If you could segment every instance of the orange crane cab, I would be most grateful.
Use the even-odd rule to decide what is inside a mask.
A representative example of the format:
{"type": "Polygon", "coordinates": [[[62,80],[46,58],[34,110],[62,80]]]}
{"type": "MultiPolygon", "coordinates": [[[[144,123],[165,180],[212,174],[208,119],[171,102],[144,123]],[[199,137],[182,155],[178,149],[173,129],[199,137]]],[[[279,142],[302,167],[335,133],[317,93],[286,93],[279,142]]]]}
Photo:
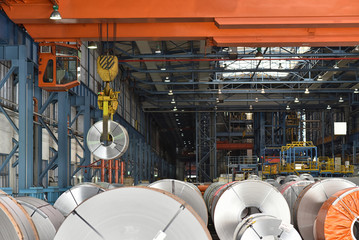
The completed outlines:
{"type": "Polygon", "coordinates": [[[40,43],[39,62],[39,87],[40,87],[48,91],[66,91],[69,89],[79,85],[80,83],[80,72],[79,51],[77,46],[73,45],[58,43],[40,43]]]}

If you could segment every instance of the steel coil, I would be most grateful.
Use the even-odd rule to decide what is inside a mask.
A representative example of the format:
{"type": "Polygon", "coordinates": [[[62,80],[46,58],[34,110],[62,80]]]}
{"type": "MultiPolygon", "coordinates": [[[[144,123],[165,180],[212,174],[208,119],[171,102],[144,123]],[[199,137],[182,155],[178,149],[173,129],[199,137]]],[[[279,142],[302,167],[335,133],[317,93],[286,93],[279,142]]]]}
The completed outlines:
{"type": "Polygon", "coordinates": [[[31,218],[37,230],[40,240],[52,240],[54,237],[56,232],[64,220],[64,216],[56,209],[50,204],[40,199],[35,198],[31,197],[17,197],[16,199],[22,206],[27,212],[31,218]]]}
{"type": "Polygon", "coordinates": [[[138,240],[151,239],[160,240],[164,239],[179,240],[186,240],[190,239],[201,240],[209,240],[211,237],[203,221],[191,207],[186,202],[174,195],[165,191],[146,187],[125,187],[106,191],[91,198],[79,205],[65,220],[55,236],[55,240],[59,240],[78,239],[76,240],[89,239],[93,240],[102,239],[131,239],[138,240]]]}
{"type": "Polygon", "coordinates": [[[237,227],[233,236],[233,240],[257,240],[266,239],[289,240],[302,240],[299,234],[291,224],[285,223],[281,220],[273,216],[261,213],[257,213],[249,216],[242,221],[237,227]]]}
{"type": "Polygon", "coordinates": [[[270,184],[263,181],[253,180],[247,180],[245,181],[237,182],[229,187],[220,197],[216,205],[214,212],[214,217],[213,219],[216,231],[221,240],[225,240],[232,239],[237,225],[247,216],[254,213],[264,213],[279,218],[285,223],[290,223],[290,211],[287,202],[279,191],[270,184]]]}
{"type": "Polygon", "coordinates": [[[285,183],[285,178],[287,177],[283,176],[278,176],[276,179],[277,182],[281,185],[285,183]]]}
{"type": "Polygon", "coordinates": [[[305,180],[314,182],[314,177],[312,175],[305,173],[303,174],[302,174],[298,177],[302,180],[305,180]]]}
{"type": "Polygon", "coordinates": [[[204,199],[208,210],[209,210],[209,206],[208,202],[211,195],[214,190],[215,192],[215,189],[219,186],[221,186],[225,184],[220,182],[214,182],[216,183],[212,183],[206,190],[203,196],[204,199]]]}
{"type": "Polygon", "coordinates": [[[35,226],[33,222],[30,217],[26,211],[16,200],[9,196],[5,193],[1,191],[0,194],[0,239],[9,240],[14,240],[18,239],[25,240],[34,240],[34,239],[38,240],[39,236],[35,226]]]}
{"type": "Polygon", "coordinates": [[[211,214],[212,220],[214,217],[214,213],[216,205],[219,199],[224,192],[232,185],[238,181],[234,181],[226,184],[217,189],[212,196],[210,200],[210,204],[209,213],[211,214]]]}
{"type": "Polygon", "coordinates": [[[284,182],[283,184],[289,182],[293,181],[297,181],[302,180],[296,175],[289,175],[285,177],[284,182]]]}
{"type": "Polygon", "coordinates": [[[342,190],[338,192],[333,195],[324,203],[320,209],[315,222],[314,227],[315,240],[326,240],[349,239],[359,239],[358,208],[359,210],[359,187],[355,187],[342,190]]]}
{"type": "Polygon", "coordinates": [[[101,192],[106,191],[104,189],[99,186],[95,184],[89,183],[84,183],[75,186],[68,190],[62,194],[60,196],[56,201],[53,206],[60,211],[65,217],[69,215],[74,209],[84,201],[91,197],[96,195],[101,192]]]}
{"type": "Polygon", "coordinates": [[[112,142],[111,140],[107,145],[101,142],[101,136],[103,133],[103,122],[102,120],[95,123],[89,130],[87,134],[87,145],[92,154],[98,158],[106,160],[117,158],[123,155],[126,151],[128,147],[129,143],[129,137],[126,129],[122,126],[114,121],[108,120],[108,133],[111,137],[112,142]]]}
{"type": "Polygon", "coordinates": [[[208,215],[206,206],[201,193],[196,190],[197,186],[191,185],[186,182],[181,181],[172,179],[163,179],[165,180],[160,180],[150,184],[147,186],[149,187],[163,190],[175,195],[182,199],[193,208],[202,219],[207,226],[208,220],[208,215]]]}
{"type": "Polygon", "coordinates": [[[349,181],[342,179],[332,178],[334,179],[327,179],[323,180],[313,183],[305,188],[300,194],[297,199],[294,205],[294,217],[293,215],[294,224],[297,228],[301,235],[303,239],[308,240],[314,240],[313,227],[315,220],[322,205],[330,196],[339,191],[344,189],[356,186],[355,184],[349,181]]]}
{"type": "Polygon", "coordinates": [[[290,209],[292,218],[292,222],[291,220],[292,224],[294,221],[293,216],[294,218],[294,205],[296,200],[299,195],[304,189],[306,187],[314,182],[315,181],[306,181],[302,180],[304,181],[294,181],[286,183],[279,187],[278,189],[282,194],[286,200],[290,209]]]}
{"type": "Polygon", "coordinates": [[[277,188],[279,188],[281,186],[276,180],[272,179],[266,179],[265,182],[266,182],[277,188]]]}

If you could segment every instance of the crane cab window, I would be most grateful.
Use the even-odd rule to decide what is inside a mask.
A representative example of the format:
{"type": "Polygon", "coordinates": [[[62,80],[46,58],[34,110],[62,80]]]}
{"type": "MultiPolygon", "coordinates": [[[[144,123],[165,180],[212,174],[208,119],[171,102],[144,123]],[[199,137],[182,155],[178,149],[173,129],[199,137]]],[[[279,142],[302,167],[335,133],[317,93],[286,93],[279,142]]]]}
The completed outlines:
{"type": "Polygon", "coordinates": [[[49,60],[46,67],[45,74],[43,76],[43,82],[48,83],[54,82],[53,81],[53,60],[49,60]]]}
{"type": "Polygon", "coordinates": [[[57,57],[56,60],[56,84],[64,84],[72,82],[77,80],[77,58],[73,57],[57,57]]]}

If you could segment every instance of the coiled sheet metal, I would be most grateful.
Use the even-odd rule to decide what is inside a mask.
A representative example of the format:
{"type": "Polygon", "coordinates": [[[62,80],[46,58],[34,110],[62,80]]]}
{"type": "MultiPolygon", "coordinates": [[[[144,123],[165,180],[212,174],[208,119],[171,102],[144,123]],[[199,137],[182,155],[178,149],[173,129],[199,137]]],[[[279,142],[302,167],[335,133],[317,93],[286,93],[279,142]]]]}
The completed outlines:
{"type": "Polygon", "coordinates": [[[265,182],[266,182],[277,188],[278,188],[282,185],[278,184],[280,183],[273,179],[266,179],[265,182]]]}
{"type": "Polygon", "coordinates": [[[296,175],[289,175],[285,177],[284,182],[283,184],[289,182],[293,181],[297,181],[302,180],[296,175]]]}
{"type": "Polygon", "coordinates": [[[322,206],[315,221],[314,230],[316,240],[326,240],[349,239],[359,239],[358,225],[359,205],[359,187],[355,187],[342,190],[336,193],[329,198],[322,206]]]}
{"type": "Polygon", "coordinates": [[[95,184],[89,183],[84,183],[75,186],[68,190],[62,194],[60,196],[56,201],[53,206],[60,211],[65,217],[69,215],[74,209],[84,201],[98,194],[99,193],[106,191],[105,190],[99,186],[95,184]]]}
{"type": "Polygon", "coordinates": [[[101,142],[101,136],[103,133],[103,122],[101,121],[96,122],[89,130],[87,136],[87,145],[92,154],[98,158],[106,160],[113,159],[122,156],[126,151],[128,147],[129,143],[129,137],[126,129],[122,126],[114,121],[108,120],[108,133],[111,137],[111,141],[107,144],[101,142]]]}
{"type": "Polygon", "coordinates": [[[226,184],[217,189],[218,190],[213,193],[210,200],[210,205],[209,212],[211,215],[212,219],[214,218],[214,214],[215,208],[219,199],[224,192],[232,185],[238,181],[234,181],[226,184]]]}
{"type": "Polygon", "coordinates": [[[54,237],[56,232],[64,220],[65,219],[61,212],[56,209],[50,204],[40,199],[35,198],[31,197],[17,197],[16,199],[22,206],[27,212],[31,218],[36,228],[39,235],[40,240],[52,240],[54,237]]]}
{"type": "Polygon", "coordinates": [[[270,184],[263,181],[253,180],[247,180],[245,181],[237,182],[229,187],[220,197],[216,205],[214,212],[214,219],[213,219],[216,231],[221,240],[225,240],[232,239],[237,225],[249,214],[261,212],[281,219],[285,223],[290,223],[290,211],[287,202],[279,191],[270,184]]]}
{"type": "Polygon", "coordinates": [[[355,184],[349,181],[343,179],[334,178],[330,179],[327,179],[316,182],[308,186],[301,192],[296,201],[294,207],[294,218],[293,216],[294,223],[301,235],[303,239],[308,240],[314,240],[313,229],[314,222],[323,203],[334,194],[339,191],[348,188],[357,186],[355,184]]]}
{"type": "Polygon", "coordinates": [[[102,188],[108,190],[106,189],[111,189],[115,188],[124,187],[124,184],[116,183],[100,182],[98,182],[94,183],[102,188]]]}
{"type": "Polygon", "coordinates": [[[279,187],[278,189],[282,194],[286,200],[290,209],[292,218],[292,224],[294,221],[293,217],[294,211],[294,205],[299,195],[304,189],[306,187],[314,182],[315,181],[307,181],[303,180],[305,181],[294,181],[286,183],[279,187]]]}
{"type": "Polygon", "coordinates": [[[145,240],[187,240],[191,239],[196,240],[209,240],[211,237],[203,221],[191,207],[186,202],[174,195],[165,191],[157,189],[145,187],[125,187],[109,190],[97,195],[86,201],[77,207],[74,212],[67,217],[56,234],[55,240],[64,240],[75,239],[79,240],[86,239],[96,240],[98,239],[115,240],[122,239],[145,240]]]}
{"type": "Polygon", "coordinates": [[[218,182],[214,182],[216,183],[212,183],[206,190],[203,196],[204,199],[208,210],[209,210],[209,198],[210,198],[212,193],[216,191],[220,186],[224,185],[224,183],[218,182]]]}
{"type": "Polygon", "coordinates": [[[298,177],[302,180],[306,180],[314,182],[315,181],[313,176],[309,174],[305,173],[303,174],[302,174],[298,177]]]}
{"type": "Polygon", "coordinates": [[[165,180],[160,180],[150,184],[147,186],[149,187],[163,190],[175,195],[182,199],[193,208],[202,219],[207,226],[208,220],[208,215],[206,206],[201,193],[194,188],[198,189],[195,185],[191,185],[185,182],[177,180],[171,179],[163,179],[165,180]]]}
{"type": "Polygon", "coordinates": [[[30,217],[26,211],[16,200],[9,196],[5,193],[1,191],[0,194],[0,239],[9,240],[14,240],[18,239],[25,240],[38,240],[39,236],[35,226],[30,217]]]}
{"type": "Polygon", "coordinates": [[[270,215],[259,213],[248,216],[237,226],[232,240],[257,240],[255,239],[261,240],[265,239],[288,240],[302,240],[299,234],[292,225],[287,223],[283,223],[282,220],[270,215]]]}

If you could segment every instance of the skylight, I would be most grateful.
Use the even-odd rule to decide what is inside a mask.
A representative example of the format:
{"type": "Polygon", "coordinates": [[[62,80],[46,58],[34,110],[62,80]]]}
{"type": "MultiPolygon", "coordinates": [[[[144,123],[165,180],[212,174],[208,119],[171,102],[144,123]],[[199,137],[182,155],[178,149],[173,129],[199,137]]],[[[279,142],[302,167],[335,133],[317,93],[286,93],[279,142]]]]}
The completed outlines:
{"type": "MultiPolygon", "coordinates": [[[[264,59],[253,60],[253,57],[243,58],[241,59],[252,59],[250,60],[230,61],[226,61],[220,62],[221,66],[226,70],[247,69],[292,69],[296,68],[303,60],[295,60],[297,56],[292,54],[302,54],[309,51],[311,47],[273,47],[267,49],[266,53],[265,51],[266,48],[261,48],[264,55],[264,59]],[[281,54],[281,57],[266,57],[266,55],[273,55],[281,54]],[[281,58],[285,59],[289,58],[293,58],[294,60],[278,60],[281,58]],[[269,61],[265,59],[277,59],[269,61]]],[[[288,72],[249,72],[243,71],[245,72],[231,72],[221,73],[222,77],[231,79],[246,78],[284,78],[288,76],[288,72]]],[[[237,50],[239,55],[248,54],[253,55],[257,52],[257,48],[243,47],[238,47],[237,50]]]]}

